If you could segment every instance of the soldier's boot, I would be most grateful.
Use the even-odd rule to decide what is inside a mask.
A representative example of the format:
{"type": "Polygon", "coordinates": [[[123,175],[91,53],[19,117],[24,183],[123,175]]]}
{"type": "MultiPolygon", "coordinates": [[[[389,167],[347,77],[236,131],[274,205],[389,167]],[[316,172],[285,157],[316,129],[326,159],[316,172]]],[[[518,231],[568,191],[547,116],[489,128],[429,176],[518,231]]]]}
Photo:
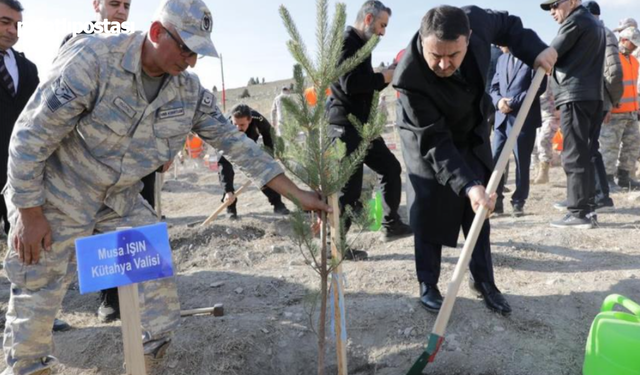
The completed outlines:
{"type": "Polygon", "coordinates": [[[633,191],[640,190],[640,182],[636,181],[635,179],[631,178],[628,171],[620,169],[618,169],[618,175],[617,173],[618,181],[618,185],[624,189],[629,189],[627,190],[633,191]]]}
{"type": "Polygon", "coordinates": [[[540,162],[538,170],[538,173],[535,178],[533,183],[536,184],[545,184],[549,182],[549,172],[550,164],[547,162],[540,162]]]}
{"type": "Polygon", "coordinates": [[[150,352],[144,354],[145,366],[147,375],[160,375],[160,366],[165,356],[166,352],[170,345],[171,341],[167,340],[159,346],[150,352]]]}
{"type": "Polygon", "coordinates": [[[612,193],[616,193],[621,191],[622,190],[616,183],[613,175],[606,175],[607,180],[609,188],[609,191],[612,193]]]}

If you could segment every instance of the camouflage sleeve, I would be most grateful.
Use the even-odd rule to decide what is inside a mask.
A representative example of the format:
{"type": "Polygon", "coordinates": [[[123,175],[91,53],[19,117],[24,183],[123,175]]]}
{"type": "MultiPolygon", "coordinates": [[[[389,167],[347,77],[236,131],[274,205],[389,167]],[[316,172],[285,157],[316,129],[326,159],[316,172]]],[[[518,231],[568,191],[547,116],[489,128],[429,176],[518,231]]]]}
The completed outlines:
{"type": "Polygon", "coordinates": [[[279,164],[243,133],[237,130],[222,114],[215,102],[215,98],[212,93],[200,87],[199,101],[195,116],[192,130],[216,149],[224,151],[224,156],[237,166],[259,187],[263,187],[274,178],[284,172],[279,164]]]}
{"type": "Polygon", "coordinates": [[[43,205],[45,201],[43,178],[46,161],[59,146],[61,142],[73,129],[84,112],[90,109],[97,93],[99,68],[98,61],[93,50],[85,46],[85,42],[79,42],[65,49],[54,63],[51,74],[38,88],[17,121],[10,141],[8,171],[8,187],[12,203],[19,208],[37,207],[43,205]]]}

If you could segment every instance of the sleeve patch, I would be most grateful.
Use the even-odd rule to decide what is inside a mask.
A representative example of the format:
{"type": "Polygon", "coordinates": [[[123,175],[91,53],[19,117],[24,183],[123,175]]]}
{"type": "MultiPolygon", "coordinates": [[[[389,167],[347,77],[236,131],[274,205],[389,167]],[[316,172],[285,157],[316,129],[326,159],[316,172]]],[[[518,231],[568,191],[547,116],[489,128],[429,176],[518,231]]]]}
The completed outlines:
{"type": "Polygon", "coordinates": [[[65,83],[62,77],[59,77],[53,84],[50,88],[46,96],[46,101],[47,105],[51,112],[56,112],[58,109],[77,98],[76,94],[72,91],[70,87],[65,83]]]}
{"type": "Polygon", "coordinates": [[[215,100],[213,94],[205,91],[203,94],[202,100],[201,103],[202,106],[212,108],[214,104],[215,100]]]}

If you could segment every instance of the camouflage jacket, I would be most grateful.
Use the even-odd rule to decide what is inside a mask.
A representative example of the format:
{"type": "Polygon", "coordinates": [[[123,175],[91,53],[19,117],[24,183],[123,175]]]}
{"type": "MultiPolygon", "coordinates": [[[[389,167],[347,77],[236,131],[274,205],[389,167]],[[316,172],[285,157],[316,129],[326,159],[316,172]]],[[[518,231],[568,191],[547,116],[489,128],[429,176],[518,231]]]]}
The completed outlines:
{"type": "Polygon", "coordinates": [[[95,35],[90,37],[78,36],[65,45],[54,62],[51,75],[39,87],[17,122],[10,142],[8,182],[5,194],[17,208],[36,207],[48,202],[82,224],[92,222],[97,212],[105,205],[124,217],[135,205],[142,186],[141,179],[175,156],[182,148],[188,133],[193,131],[215,148],[220,150],[261,187],[284,170],[255,143],[229,123],[216,105],[214,96],[201,86],[197,76],[186,72],[166,79],[156,99],[150,105],[146,100],[141,77],[141,53],[146,34],[137,33],[114,36],[95,35]]]}

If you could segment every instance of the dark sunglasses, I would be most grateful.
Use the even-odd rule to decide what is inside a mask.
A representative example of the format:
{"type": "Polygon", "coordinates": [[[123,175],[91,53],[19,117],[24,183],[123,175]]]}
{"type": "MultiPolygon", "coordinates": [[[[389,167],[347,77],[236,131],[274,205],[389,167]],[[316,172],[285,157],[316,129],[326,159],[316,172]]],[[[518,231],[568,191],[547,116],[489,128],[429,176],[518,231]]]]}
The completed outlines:
{"type": "Polygon", "coordinates": [[[555,2],[550,5],[550,9],[554,10],[558,8],[561,4],[569,0],[560,0],[555,2]]]}
{"type": "Polygon", "coordinates": [[[179,41],[166,27],[162,26],[162,27],[173,40],[174,40],[181,50],[181,55],[184,57],[190,57],[193,55],[197,55],[197,53],[191,50],[184,44],[179,41]]]}

